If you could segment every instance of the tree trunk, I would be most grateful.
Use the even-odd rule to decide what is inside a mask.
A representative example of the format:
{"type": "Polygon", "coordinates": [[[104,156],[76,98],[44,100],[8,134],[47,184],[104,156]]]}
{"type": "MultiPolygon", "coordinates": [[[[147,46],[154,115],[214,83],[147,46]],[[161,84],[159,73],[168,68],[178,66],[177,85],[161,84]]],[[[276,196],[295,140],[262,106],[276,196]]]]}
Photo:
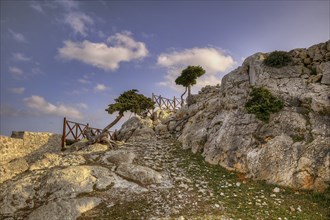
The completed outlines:
{"type": "Polygon", "coordinates": [[[188,98],[190,98],[191,94],[191,86],[189,84],[188,89],[188,98]]]}
{"type": "Polygon", "coordinates": [[[110,148],[114,148],[117,146],[115,141],[113,140],[108,132],[108,130],[116,124],[123,116],[124,115],[123,112],[119,112],[119,114],[116,118],[115,120],[105,127],[99,135],[97,135],[93,134],[91,129],[86,129],[86,133],[85,133],[87,140],[88,138],[88,143],[86,144],[90,145],[92,144],[104,142],[107,143],[110,148]]]}
{"type": "Polygon", "coordinates": [[[181,96],[181,108],[183,106],[184,102],[183,96],[185,95],[187,91],[187,87],[185,87],[185,91],[181,96]]]}
{"type": "Polygon", "coordinates": [[[101,134],[106,132],[112,127],[124,116],[123,112],[119,112],[119,114],[113,122],[112,122],[108,125],[102,130],[101,134]]]}

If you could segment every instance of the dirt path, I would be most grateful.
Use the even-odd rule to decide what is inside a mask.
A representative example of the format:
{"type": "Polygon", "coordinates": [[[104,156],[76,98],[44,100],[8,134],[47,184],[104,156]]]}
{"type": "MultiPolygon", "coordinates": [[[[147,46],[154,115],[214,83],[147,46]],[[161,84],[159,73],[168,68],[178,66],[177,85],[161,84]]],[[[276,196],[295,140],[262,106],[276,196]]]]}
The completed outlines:
{"type": "MultiPolygon", "coordinates": [[[[102,203],[95,208],[83,214],[78,219],[178,219],[285,219],[330,219],[329,212],[330,205],[329,198],[329,193],[319,194],[303,191],[295,191],[245,179],[243,175],[227,171],[218,166],[211,166],[205,163],[201,156],[192,154],[189,150],[182,150],[177,142],[169,139],[159,139],[151,141],[143,141],[126,143],[118,150],[124,150],[137,154],[134,163],[154,169],[162,174],[164,180],[159,184],[143,186],[120,178],[121,184],[104,191],[95,191],[86,195],[93,195],[102,199],[102,203]]],[[[117,169],[112,164],[102,164],[112,170],[117,169]]]]}

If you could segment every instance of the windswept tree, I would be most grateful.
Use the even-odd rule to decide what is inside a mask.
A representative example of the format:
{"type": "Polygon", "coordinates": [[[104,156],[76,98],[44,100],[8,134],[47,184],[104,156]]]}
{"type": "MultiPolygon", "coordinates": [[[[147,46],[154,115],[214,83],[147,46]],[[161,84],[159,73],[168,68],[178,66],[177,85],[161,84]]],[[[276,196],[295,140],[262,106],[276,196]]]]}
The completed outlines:
{"type": "MultiPolygon", "coordinates": [[[[115,125],[124,115],[124,111],[125,112],[129,111],[138,115],[141,115],[146,112],[150,109],[154,109],[154,105],[155,103],[149,98],[141,94],[137,94],[138,90],[134,89],[123,92],[119,97],[115,99],[115,103],[111,104],[109,104],[107,109],[104,110],[110,114],[114,114],[112,113],[118,112],[118,116],[108,125],[104,128],[100,134],[94,137],[91,135],[89,135],[93,137],[88,138],[89,142],[88,144],[92,144],[98,142],[104,141],[104,136],[108,133],[109,129],[115,125]]],[[[109,140],[105,142],[108,142],[110,145],[115,143],[112,142],[114,141],[109,140]]]]}
{"type": "Polygon", "coordinates": [[[196,79],[204,74],[205,74],[205,70],[200,66],[188,66],[186,69],[182,70],[182,71],[180,76],[176,78],[175,82],[177,85],[181,85],[185,87],[185,92],[181,95],[181,99],[183,103],[183,97],[186,93],[188,90],[188,95],[187,100],[189,100],[191,96],[191,86],[195,85],[197,83],[196,79]]]}

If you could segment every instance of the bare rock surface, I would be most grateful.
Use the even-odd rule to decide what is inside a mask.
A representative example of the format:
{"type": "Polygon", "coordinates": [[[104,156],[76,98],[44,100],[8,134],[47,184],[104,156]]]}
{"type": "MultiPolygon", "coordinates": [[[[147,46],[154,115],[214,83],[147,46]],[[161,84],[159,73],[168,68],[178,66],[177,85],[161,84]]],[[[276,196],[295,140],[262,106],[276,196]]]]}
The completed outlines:
{"type": "Polygon", "coordinates": [[[117,167],[116,172],[119,175],[125,178],[143,185],[147,185],[161,183],[162,179],[162,178],[161,174],[154,170],[150,168],[138,165],[131,164],[127,163],[122,163],[117,167]]]}
{"type": "Polygon", "coordinates": [[[75,219],[77,218],[83,213],[90,210],[98,205],[102,201],[98,198],[92,197],[84,197],[86,198],[82,198],[65,200],[59,199],[61,200],[53,201],[49,202],[49,203],[38,208],[29,215],[27,219],[30,220],[58,220],[75,219]]]}

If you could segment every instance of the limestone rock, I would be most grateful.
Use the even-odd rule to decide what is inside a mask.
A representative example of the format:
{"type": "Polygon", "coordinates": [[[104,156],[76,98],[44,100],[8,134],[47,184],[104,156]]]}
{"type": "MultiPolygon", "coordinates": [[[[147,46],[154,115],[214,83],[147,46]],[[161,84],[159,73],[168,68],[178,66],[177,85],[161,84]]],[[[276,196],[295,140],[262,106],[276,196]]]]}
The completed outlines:
{"type": "Polygon", "coordinates": [[[55,201],[52,201],[47,204],[40,207],[33,211],[28,217],[29,220],[46,220],[44,219],[51,220],[74,220],[78,218],[81,214],[87,211],[92,209],[101,203],[101,199],[94,197],[89,197],[85,198],[81,198],[65,200],[60,199],[55,201]]]}
{"type": "Polygon", "coordinates": [[[0,184],[7,180],[8,180],[17,175],[29,169],[29,166],[25,159],[21,158],[17,159],[16,159],[6,164],[4,164],[1,166],[0,167],[0,184]]]}
{"type": "Polygon", "coordinates": [[[74,154],[63,155],[52,153],[48,153],[44,154],[42,159],[34,163],[30,166],[30,170],[47,169],[58,166],[67,166],[80,165],[85,163],[86,162],[84,158],[80,155],[72,155],[74,154]]]}
{"type": "Polygon", "coordinates": [[[55,170],[45,176],[42,180],[42,188],[38,192],[39,196],[43,197],[50,194],[49,198],[59,198],[72,197],[84,192],[92,192],[94,188],[101,190],[112,184],[114,180],[112,173],[106,168],[97,166],[72,166],[59,170],[55,170]]]}
{"type": "Polygon", "coordinates": [[[328,140],[330,136],[330,87],[328,81],[329,69],[329,61],[326,56],[329,52],[330,41],[318,44],[306,49],[295,49],[289,52],[294,59],[290,65],[279,68],[264,66],[263,61],[268,54],[257,53],[247,58],[241,66],[224,76],[220,88],[208,87],[193,97],[196,102],[192,105],[183,107],[168,119],[156,127],[156,133],[163,135],[167,132],[174,132],[173,136],[177,136],[183,148],[190,149],[195,153],[202,153],[206,161],[212,164],[218,164],[230,170],[236,170],[244,173],[253,178],[266,180],[271,183],[297,188],[312,189],[320,191],[325,190],[330,174],[329,169],[322,169],[329,166],[329,145],[328,140]],[[263,123],[252,114],[248,114],[244,106],[249,98],[250,86],[265,87],[274,95],[285,102],[284,107],[280,112],[271,114],[269,123],[263,123]],[[183,121],[179,129],[173,129],[179,122],[183,121]],[[312,75],[312,69],[316,70],[317,75],[312,75]],[[316,152],[322,156],[316,156],[316,152]]]}
{"type": "Polygon", "coordinates": [[[127,163],[123,163],[118,166],[116,170],[116,173],[121,176],[127,179],[138,183],[142,185],[158,184],[161,183],[162,179],[162,175],[156,171],[150,168],[138,165],[129,164],[127,163]]]}
{"type": "Polygon", "coordinates": [[[105,155],[103,160],[106,160],[110,162],[118,165],[122,163],[127,163],[131,164],[135,158],[137,156],[134,153],[125,151],[117,150],[119,151],[111,151],[105,155]]]}
{"type": "Polygon", "coordinates": [[[5,215],[11,215],[20,209],[31,209],[36,207],[36,204],[42,203],[46,201],[59,198],[63,199],[68,198],[73,198],[82,193],[92,192],[94,190],[104,190],[113,184],[115,180],[112,172],[106,168],[97,166],[70,166],[63,169],[54,169],[49,172],[45,170],[37,170],[29,173],[16,180],[7,181],[1,186],[0,197],[0,214],[5,215]]]}
{"type": "Polygon", "coordinates": [[[321,83],[323,84],[330,85],[330,62],[325,62],[327,63],[321,63],[320,65],[320,69],[322,73],[322,78],[321,83]]]}
{"type": "Polygon", "coordinates": [[[153,126],[153,121],[149,118],[142,119],[142,118],[138,116],[134,116],[124,123],[121,128],[118,132],[117,136],[118,140],[125,141],[129,140],[130,138],[134,137],[137,139],[142,138],[149,138],[155,135],[155,134],[152,128],[153,126]]]}
{"type": "Polygon", "coordinates": [[[26,157],[27,162],[31,162],[35,161],[46,152],[59,152],[61,149],[61,135],[54,134],[45,132],[14,132],[13,138],[2,136],[0,136],[0,164],[5,164],[12,160],[19,158],[26,157]]]}

